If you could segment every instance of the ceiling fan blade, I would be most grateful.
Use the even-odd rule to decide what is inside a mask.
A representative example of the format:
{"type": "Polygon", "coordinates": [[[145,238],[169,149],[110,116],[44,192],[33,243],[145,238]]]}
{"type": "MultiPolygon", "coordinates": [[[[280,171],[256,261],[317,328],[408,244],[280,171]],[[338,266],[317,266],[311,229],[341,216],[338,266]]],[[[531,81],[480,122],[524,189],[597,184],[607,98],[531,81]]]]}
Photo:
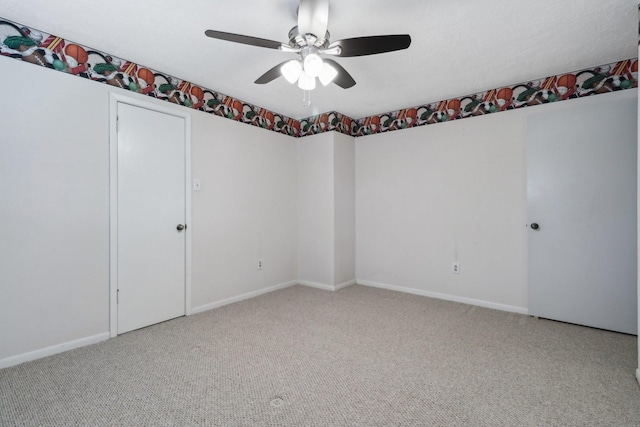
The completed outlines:
{"type": "Polygon", "coordinates": [[[345,89],[352,87],[356,84],[355,80],[353,78],[340,64],[333,60],[324,57],[323,61],[330,64],[335,68],[338,73],[336,77],[334,78],[333,83],[345,89]]]}
{"type": "Polygon", "coordinates": [[[361,37],[339,40],[332,43],[326,48],[328,50],[339,45],[341,52],[336,56],[345,57],[350,57],[370,55],[395,51],[405,49],[409,47],[411,43],[411,39],[410,35],[405,34],[403,35],[386,35],[361,37]]]}
{"type": "Polygon", "coordinates": [[[283,75],[280,70],[283,65],[289,61],[285,61],[275,66],[269,70],[257,79],[254,83],[259,84],[265,84],[270,82],[283,75]]]}
{"type": "Polygon", "coordinates": [[[237,34],[218,31],[210,30],[205,31],[206,36],[217,39],[238,43],[255,46],[273,49],[280,49],[282,43],[275,41],[265,39],[242,35],[237,34]]]}
{"type": "Polygon", "coordinates": [[[312,34],[321,39],[323,39],[327,31],[329,11],[329,0],[300,0],[298,11],[298,29],[301,35],[312,34]]]}

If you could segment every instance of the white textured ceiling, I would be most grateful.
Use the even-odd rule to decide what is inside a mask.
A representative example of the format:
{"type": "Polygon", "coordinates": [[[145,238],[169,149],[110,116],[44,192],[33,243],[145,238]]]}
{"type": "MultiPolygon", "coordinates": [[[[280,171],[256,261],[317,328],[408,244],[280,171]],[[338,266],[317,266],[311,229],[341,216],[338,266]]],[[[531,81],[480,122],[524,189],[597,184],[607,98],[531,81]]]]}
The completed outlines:
{"type": "Polygon", "coordinates": [[[296,55],[207,38],[203,31],[210,29],[287,42],[288,31],[296,24],[297,0],[188,0],[112,0],[105,2],[57,0],[0,0],[0,17],[67,39],[294,118],[302,118],[329,111],[337,111],[355,118],[381,113],[599,65],[637,56],[638,0],[333,0],[330,5],[329,28],[331,41],[359,36],[409,33],[413,41],[409,49],[380,55],[336,59],[358,82],[352,89],[342,89],[334,85],[321,87],[311,92],[311,108],[302,106],[302,90],[280,78],[266,85],[255,85],[254,80],[275,65],[296,55]]]}

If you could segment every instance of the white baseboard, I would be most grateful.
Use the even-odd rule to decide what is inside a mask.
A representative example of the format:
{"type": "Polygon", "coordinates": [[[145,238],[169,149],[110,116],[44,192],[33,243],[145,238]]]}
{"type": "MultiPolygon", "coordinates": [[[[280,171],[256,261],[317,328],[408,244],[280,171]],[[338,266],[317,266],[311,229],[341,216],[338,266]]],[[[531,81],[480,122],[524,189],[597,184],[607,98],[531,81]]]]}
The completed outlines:
{"type": "Polygon", "coordinates": [[[297,281],[298,284],[306,286],[320,289],[328,291],[336,291],[344,288],[351,285],[356,284],[356,280],[352,280],[336,285],[331,285],[314,282],[308,281],[297,281]]]}
{"type": "Polygon", "coordinates": [[[81,347],[97,343],[106,340],[110,338],[110,332],[105,332],[100,334],[99,334],[59,344],[10,357],[0,360],[0,369],[5,368],[45,357],[81,347]]]}
{"type": "Polygon", "coordinates": [[[195,314],[244,300],[255,297],[267,293],[282,289],[295,285],[299,283],[298,281],[294,280],[259,290],[246,293],[233,297],[211,303],[199,306],[191,309],[191,314],[195,314]]]}
{"type": "MultiPolygon", "coordinates": [[[[111,338],[110,332],[108,332],[64,343],[2,359],[0,361],[0,369],[5,368],[59,353],[73,349],[93,344],[111,338]]],[[[192,308],[191,315],[236,302],[254,297],[298,284],[296,280],[284,283],[252,292],[246,293],[241,295],[198,307],[192,308]]]]}
{"type": "Polygon", "coordinates": [[[367,286],[397,291],[434,298],[484,307],[498,310],[528,315],[528,309],[524,307],[513,306],[481,300],[434,292],[417,289],[398,286],[362,280],[357,280],[357,284],[367,286]]]}

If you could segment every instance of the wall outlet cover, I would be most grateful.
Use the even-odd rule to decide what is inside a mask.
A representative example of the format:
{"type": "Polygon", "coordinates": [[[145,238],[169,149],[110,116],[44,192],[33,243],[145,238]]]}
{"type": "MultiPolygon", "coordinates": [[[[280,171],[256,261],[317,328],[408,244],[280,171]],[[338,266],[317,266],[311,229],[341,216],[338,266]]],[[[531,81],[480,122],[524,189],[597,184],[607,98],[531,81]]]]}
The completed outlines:
{"type": "Polygon", "coordinates": [[[452,274],[460,274],[460,263],[458,262],[453,262],[452,265],[452,271],[451,269],[452,274]]]}

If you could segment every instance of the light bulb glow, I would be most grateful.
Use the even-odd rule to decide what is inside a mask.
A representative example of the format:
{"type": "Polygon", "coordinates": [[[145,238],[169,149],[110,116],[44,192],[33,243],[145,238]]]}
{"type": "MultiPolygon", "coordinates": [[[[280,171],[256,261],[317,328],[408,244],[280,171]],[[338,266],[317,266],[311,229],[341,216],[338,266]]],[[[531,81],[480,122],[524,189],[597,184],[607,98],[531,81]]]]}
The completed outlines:
{"type": "Polygon", "coordinates": [[[292,84],[296,82],[300,76],[302,70],[302,66],[298,60],[292,60],[285,63],[280,69],[282,75],[288,82],[292,84]]]}
{"type": "Polygon", "coordinates": [[[315,77],[311,76],[304,71],[301,72],[298,82],[298,87],[303,90],[311,91],[311,90],[315,89],[316,86],[315,77]]]}
{"type": "Polygon", "coordinates": [[[336,77],[338,73],[336,69],[332,66],[329,64],[325,62],[323,65],[322,71],[319,76],[319,79],[321,83],[325,86],[332,82],[335,77],[336,77]]]}
{"type": "Polygon", "coordinates": [[[304,61],[304,71],[309,75],[313,77],[319,76],[322,71],[323,67],[323,62],[321,58],[317,54],[313,53],[310,53],[305,56],[304,61]]]}

